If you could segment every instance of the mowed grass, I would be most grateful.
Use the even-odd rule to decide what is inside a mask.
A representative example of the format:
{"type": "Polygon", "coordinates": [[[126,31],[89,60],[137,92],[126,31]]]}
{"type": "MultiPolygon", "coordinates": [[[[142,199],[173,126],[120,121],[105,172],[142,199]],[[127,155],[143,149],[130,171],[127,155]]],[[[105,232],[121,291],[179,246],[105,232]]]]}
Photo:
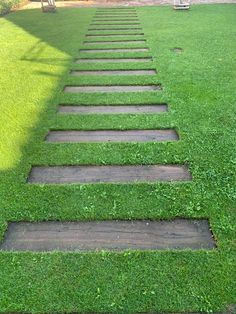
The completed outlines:
{"type": "MultiPolygon", "coordinates": [[[[43,14],[38,9],[17,12],[0,19],[0,139],[0,227],[2,238],[9,221],[134,219],[168,219],[177,217],[208,218],[217,244],[217,249],[210,251],[127,251],[119,253],[104,252],[90,253],[34,253],[0,252],[0,312],[56,313],[83,312],[118,312],[125,313],[148,312],[208,312],[224,310],[228,304],[236,304],[235,264],[236,260],[235,234],[236,214],[236,117],[235,94],[236,87],[235,54],[236,47],[235,34],[236,5],[194,5],[189,12],[177,12],[168,7],[149,7],[137,8],[150,52],[140,53],[97,53],[96,56],[122,57],[153,56],[154,63],[100,64],[75,64],[74,60],[79,56],[88,57],[85,53],[79,53],[85,34],[96,9],[59,9],[57,14],[43,14]],[[192,183],[114,184],[26,185],[31,165],[126,164],[172,164],[188,164],[193,177],[192,183]],[[150,129],[175,127],[181,138],[180,142],[154,143],[131,143],[67,144],[45,143],[44,139],[50,129],[150,129]],[[64,104],[98,105],[103,104],[147,104],[168,103],[170,109],[167,113],[143,115],[56,115],[57,105],[64,104]],[[161,84],[164,90],[155,92],[117,94],[63,94],[64,85],[141,84],[161,84]],[[70,69],[144,69],[155,68],[159,73],[155,76],[131,77],[69,77],[70,69]],[[184,48],[180,55],[173,52],[174,47],[184,48]]],[[[144,44],[126,44],[125,47],[144,47],[144,44]]],[[[98,46],[105,48],[122,46],[122,44],[98,46]]]]}

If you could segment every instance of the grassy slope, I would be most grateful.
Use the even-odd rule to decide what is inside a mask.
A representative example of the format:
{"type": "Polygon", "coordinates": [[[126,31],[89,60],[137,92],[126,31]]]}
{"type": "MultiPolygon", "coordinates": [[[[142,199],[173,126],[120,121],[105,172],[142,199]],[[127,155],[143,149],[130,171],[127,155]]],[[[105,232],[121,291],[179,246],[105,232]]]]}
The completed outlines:
{"type": "MultiPolygon", "coordinates": [[[[78,50],[95,9],[61,9],[56,15],[42,15],[40,11],[21,11],[0,19],[0,69],[0,96],[1,114],[0,171],[1,187],[0,191],[1,229],[2,235],[6,227],[6,221],[39,220],[137,219],[146,218],[154,219],[179,217],[208,217],[218,244],[218,251],[146,252],[71,254],[54,253],[48,254],[0,253],[0,312],[24,311],[28,312],[117,311],[125,312],[172,311],[207,311],[223,309],[228,303],[236,303],[236,295],[233,272],[235,260],[235,215],[236,203],[235,184],[236,180],[235,117],[235,74],[233,70],[235,51],[234,28],[235,6],[231,5],[194,6],[190,12],[174,12],[169,7],[139,8],[138,12],[159,74],[155,77],[85,78],[68,78],[70,68],[99,69],[99,65],[73,65],[72,60],[78,56],[78,50]],[[110,184],[55,186],[27,186],[25,182],[32,164],[141,164],[170,163],[188,163],[193,175],[193,182],[181,184],[148,184],[114,185],[110,184]],[[155,128],[177,127],[182,140],[177,143],[113,144],[44,144],[43,140],[50,127],[54,129],[155,128]],[[55,116],[56,106],[60,103],[74,103],[83,104],[118,104],[168,102],[171,111],[160,115],[74,116],[55,116]],[[131,84],[161,83],[164,91],[140,94],[112,95],[61,95],[64,84],[131,84]],[[170,50],[174,47],[182,47],[185,51],[178,56],[170,50]]],[[[106,64],[107,69],[125,68],[122,64],[106,64]]],[[[129,63],[126,68],[134,69],[140,65],[129,63]]],[[[149,68],[151,64],[143,63],[140,68],[149,68]]],[[[132,54],[147,57],[150,53],[132,54]]],[[[119,52],[116,56],[130,56],[119,52]]]]}

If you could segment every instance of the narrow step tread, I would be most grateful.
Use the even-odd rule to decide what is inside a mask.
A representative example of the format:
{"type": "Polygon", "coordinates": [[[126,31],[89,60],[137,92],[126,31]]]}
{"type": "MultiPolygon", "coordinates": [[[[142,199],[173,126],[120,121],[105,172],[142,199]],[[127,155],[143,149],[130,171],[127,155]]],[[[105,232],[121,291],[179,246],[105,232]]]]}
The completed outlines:
{"type": "Polygon", "coordinates": [[[176,141],[179,139],[178,135],[175,130],[171,129],[164,129],[162,130],[94,130],[90,131],[70,130],[54,130],[50,131],[46,138],[46,142],[71,143],[75,143],[98,142],[129,142],[127,143],[136,142],[155,142],[172,141],[176,141]]]}
{"type": "Polygon", "coordinates": [[[158,104],[156,105],[124,105],[120,106],[116,105],[93,106],[71,105],[60,105],[59,108],[59,113],[78,114],[141,114],[146,113],[144,114],[153,113],[166,112],[168,108],[167,104],[158,104]]]}

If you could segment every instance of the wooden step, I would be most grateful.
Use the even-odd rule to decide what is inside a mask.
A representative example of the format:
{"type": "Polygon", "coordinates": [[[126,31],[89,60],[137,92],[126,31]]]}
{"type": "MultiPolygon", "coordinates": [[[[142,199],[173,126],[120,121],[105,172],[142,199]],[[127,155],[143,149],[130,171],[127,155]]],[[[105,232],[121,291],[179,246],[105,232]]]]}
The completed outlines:
{"type": "Polygon", "coordinates": [[[143,33],[118,33],[120,34],[115,33],[111,34],[113,33],[104,34],[105,33],[101,34],[87,34],[86,37],[122,37],[126,38],[124,37],[135,36],[142,36],[145,34],[143,33]]]}
{"type": "Polygon", "coordinates": [[[179,138],[175,130],[171,129],[166,129],[162,130],[102,130],[88,131],[66,130],[56,130],[50,131],[46,138],[47,142],[75,143],[98,142],[152,142],[175,141],[179,139],[179,138]]]}
{"type": "Polygon", "coordinates": [[[126,166],[128,165],[118,166],[108,165],[110,166],[36,166],[32,167],[28,180],[29,183],[52,184],[89,183],[129,183],[144,182],[148,183],[162,181],[191,181],[191,176],[187,167],[179,165],[152,165],[126,166]]]}
{"type": "Polygon", "coordinates": [[[105,250],[120,251],[128,249],[131,250],[163,250],[168,249],[179,250],[188,249],[197,250],[202,249],[211,250],[216,247],[210,228],[209,224],[207,220],[188,219],[177,219],[170,221],[153,221],[147,220],[117,221],[63,222],[56,221],[31,223],[27,222],[10,223],[3,241],[0,246],[0,249],[6,251],[37,251],[44,252],[57,250],[60,251],[85,251],[105,250]]]}
{"type": "Polygon", "coordinates": [[[161,90],[161,86],[159,85],[139,85],[141,86],[135,85],[130,85],[124,86],[118,85],[114,85],[112,86],[66,86],[64,90],[67,93],[114,93],[118,92],[122,93],[127,92],[139,92],[152,91],[156,91],[161,90]]]}
{"type": "Polygon", "coordinates": [[[112,53],[121,52],[146,52],[150,50],[147,48],[107,48],[109,49],[103,48],[105,49],[80,49],[80,52],[83,53],[109,53],[114,52],[112,53]]]}
{"type": "Polygon", "coordinates": [[[59,113],[72,114],[145,114],[165,112],[167,111],[167,104],[158,104],[156,105],[124,105],[120,106],[116,105],[93,106],[87,105],[88,106],[76,105],[60,105],[59,108],[59,113]]]}
{"type": "Polygon", "coordinates": [[[110,40],[94,41],[95,40],[91,41],[84,41],[84,44],[87,45],[99,45],[103,44],[101,45],[108,44],[145,44],[146,42],[145,38],[144,40],[110,40]]]}
{"type": "Polygon", "coordinates": [[[100,76],[111,76],[109,75],[116,76],[137,75],[155,75],[158,73],[154,70],[72,70],[70,74],[73,76],[95,75],[100,76]]]}
{"type": "Polygon", "coordinates": [[[112,22],[106,23],[108,22],[103,23],[93,22],[89,25],[92,26],[106,26],[104,25],[113,26],[132,26],[130,25],[135,26],[141,26],[140,22],[127,23],[123,23],[115,22],[117,23],[112,22]]]}
{"type": "Polygon", "coordinates": [[[152,62],[152,58],[150,57],[141,57],[139,58],[80,58],[75,61],[77,63],[115,63],[132,62],[152,62]]]}
{"type": "Polygon", "coordinates": [[[124,28],[123,26],[123,28],[119,26],[118,28],[105,28],[100,26],[100,28],[89,28],[88,31],[105,31],[108,30],[106,31],[110,30],[109,31],[113,30],[111,31],[122,30],[137,30],[141,31],[143,29],[139,27],[129,27],[131,26],[127,27],[126,24],[124,28]]]}

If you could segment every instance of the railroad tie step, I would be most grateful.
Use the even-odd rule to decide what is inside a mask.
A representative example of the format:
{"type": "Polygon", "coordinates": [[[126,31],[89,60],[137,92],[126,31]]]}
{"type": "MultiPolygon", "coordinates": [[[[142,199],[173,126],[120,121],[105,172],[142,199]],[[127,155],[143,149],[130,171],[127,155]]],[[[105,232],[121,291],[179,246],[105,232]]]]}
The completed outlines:
{"type": "Polygon", "coordinates": [[[67,93],[114,93],[135,92],[139,92],[156,91],[160,91],[162,86],[158,85],[119,85],[105,86],[107,85],[102,86],[98,85],[98,86],[91,85],[89,86],[67,86],[64,88],[64,92],[67,93]]]}
{"type": "Polygon", "coordinates": [[[127,183],[146,182],[146,183],[166,181],[166,182],[177,181],[184,182],[186,181],[191,182],[192,178],[187,166],[183,165],[124,165],[116,166],[118,165],[98,166],[83,166],[33,166],[28,179],[28,184],[71,184],[76,183],[80,184],[91,183],[127,183]]]}
{"type": "Polygon", "coordinates": [[[90,131],[70,130],[51,130],[47,136],[46,139],[47,142],[77,143],[100,142],[125,142],[129,143],[134,142],[154,142],[173,141],[177,141],[179,138],[177,132],[173,129],[164,129],[162,130],[94,130],[90,131]]]}
{"type": "Polygon", "coordinates": [[[179,250],[189,249],[196,250],[210,250],[215,249],[216,245],[212,235],[208,221],[203,219],[176,219],[174,220],[153,221],[149,220],[117,221],[118,220],[108,221],[68,222],[51,221],[49,222],[26,222],[10,223],[8,229],[0,246],[0,249],[6,251],[35,251],[44,252],[57,250],[62,251],[82,251],[80,252],[108,250],[112,251],[133,250],[164,250],[168,249],[179,250]]]}
{"type": "Polygon", "coordinates": [[[158,113],[167,112],[168,108],[167,104],[145,105],[121,105],[123,106],[115,105],[97,105],[99,106],[89,105],[84,106],[82,105],[65,105],[61,104],[63,105],[59,105],[58,112],[62,114],[151,114],[158,113]]]}

